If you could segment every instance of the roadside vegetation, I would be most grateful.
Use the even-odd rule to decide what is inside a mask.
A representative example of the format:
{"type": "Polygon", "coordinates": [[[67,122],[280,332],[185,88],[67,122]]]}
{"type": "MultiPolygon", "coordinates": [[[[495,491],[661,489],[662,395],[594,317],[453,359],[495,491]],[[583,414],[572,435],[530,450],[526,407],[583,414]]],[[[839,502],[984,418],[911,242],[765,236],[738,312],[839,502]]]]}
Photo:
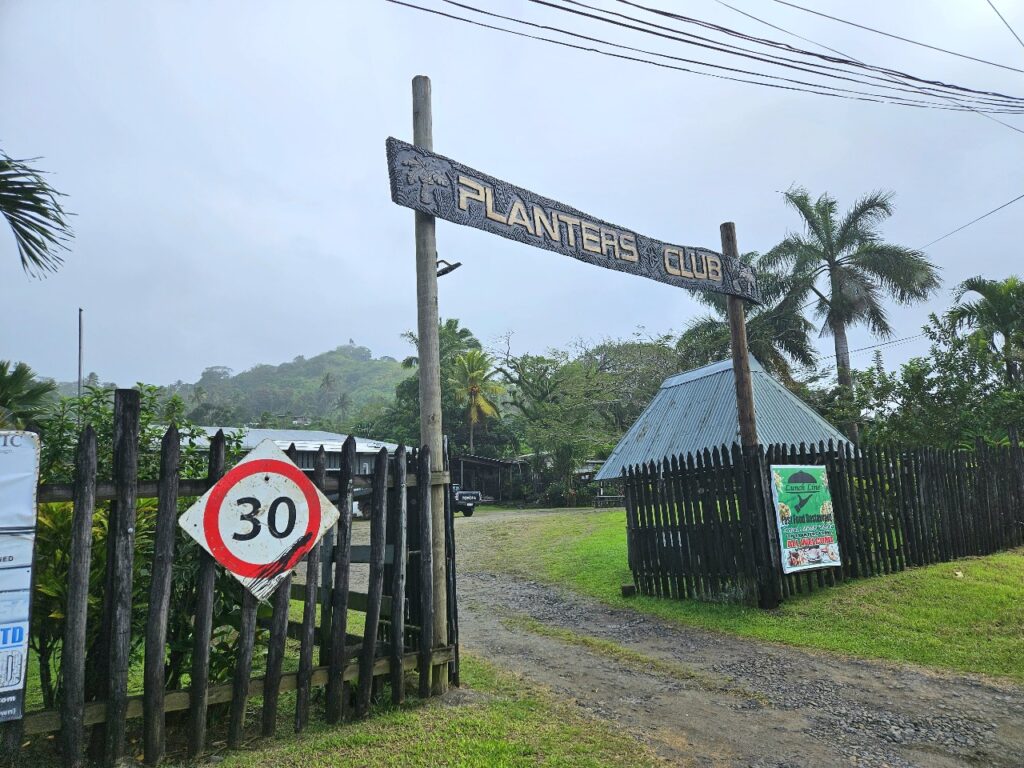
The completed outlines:
{"type": "Polygon", "coordinates": [[[737,605],[668,600],[638,596],[623,599],[619,586],[632,583],[626,557],[624,513],[621,509],[521,518],[513,523],[493,526],[490,568],[559,585],[617,607],[624,607],[684,625],[847,654],[980,674],[1004,676],[1024,683],[1024,594],[1024,549],[978,558],[969,558],[860,581],[788,599],[779,610],[767,611],[737,605]]]}
{"type": "Polygon", "coordinates": [[[316,720],[300,737],[289,733],[287,717],[283,716],[277,739],[253,741],[250,750],[226,754],[220,765],[224,768],[261,768],[267,765],[308,768],[370,768],[431,766],[497,768],[520,766],[557,766],[587,768],[627,768],[666,765],[649,748],[597,721],[588,718],[570,704],[559,702],[546,692],[473,657],[463,656],[461,668],[463,688],[450,691],[444,698],[424,702],[413,698],[404,706],[380,705],[369,719],[332,727],[316,720]]]}

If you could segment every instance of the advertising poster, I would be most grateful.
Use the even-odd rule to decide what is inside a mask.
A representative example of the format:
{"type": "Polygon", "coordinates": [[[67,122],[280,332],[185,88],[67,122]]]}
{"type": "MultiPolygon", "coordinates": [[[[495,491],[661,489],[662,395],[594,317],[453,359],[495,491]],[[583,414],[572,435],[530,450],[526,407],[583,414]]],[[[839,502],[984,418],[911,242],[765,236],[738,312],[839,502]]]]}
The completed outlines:
{"type": "Polygon", "coordinates": [[[783,573],[789,573],[841,565],[840,552],[826,468],[822,466],[804,465],[771,465],[772,489],[781,546],[783,573]]]}
{"type": "Polygon", "coordinates": [[[36,526],[36,492],[39,468],[39,444],[37,434],[18,431],[0,431],[0,722],[19,719],[23,716],[24,691],[29,639],[29,614],[33,550],[36,526]]]}

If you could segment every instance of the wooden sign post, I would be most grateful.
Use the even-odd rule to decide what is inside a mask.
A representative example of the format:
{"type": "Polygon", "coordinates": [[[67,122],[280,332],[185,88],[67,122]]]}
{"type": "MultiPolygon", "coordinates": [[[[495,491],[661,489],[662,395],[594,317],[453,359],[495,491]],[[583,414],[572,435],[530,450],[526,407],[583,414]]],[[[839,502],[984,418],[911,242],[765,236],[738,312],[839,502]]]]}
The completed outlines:
{"type": "MultiPolygon", "coordinates": [[[[413,79],[413,145],[388,137],[386,146],[392,201],[415,210],[415,236],[417,283],[420,420],[421,440],[435,457],[443,456],[439,358],[435,217],[471,227],[603,267],[694,290],[712,291],[727,295],[741,439],[744,447],[757,445],[757,439],[744,316],[743,300],[760,301],[754,271],[740,260],[733,223],[721,225],[722,253],[699,247],[676,245],[648,237],[483,173],[433,151],[430,79],[419,75],[413,79]]],[[[446,644],[446,610],[444,538],[444,485],[440,477],[432,480],[431,501],[434,611],[433,636],[435,647],[446,644]]],[[[442,692],[447,682],[440,668],[433,669],[433,692],[442,692]]]]}
{"type": "MultiPolygon", "coordinates": [[[[435,217],[426,211],[415,210],[415,239],[417,286],[418,364],[421,444],[429,446],[432,457],[443,457],[439,346],[439,318],[437,283],[435,217]]],[[[447,644],[447,602],[444,541],[444,481],[432,479],[430,496],[432,561],[433,565],[433,647],[447,644]]],[[[414,146],[429,153],[433,151],[432,132],[431,87],[429,78],[421,75],[412,79],[414,146]]],[[[433,694],[443,693],[448,684],[443,665],[432,668],[433,694]]]]}
{"type": "MultiPolygon", "coordinates": [[[[740,296],[729,294],[728,299],[728,316],[730,328],[731,347],[741,444],[744,448],[756,446],[758,442],[752,388],[745,320],[745,310],[743,300],[740,296]]],[[[722,251],[726,257],[739,261],[739,256],[735,226],[734,222],[725,222],[720,227],[722,251]]]]}

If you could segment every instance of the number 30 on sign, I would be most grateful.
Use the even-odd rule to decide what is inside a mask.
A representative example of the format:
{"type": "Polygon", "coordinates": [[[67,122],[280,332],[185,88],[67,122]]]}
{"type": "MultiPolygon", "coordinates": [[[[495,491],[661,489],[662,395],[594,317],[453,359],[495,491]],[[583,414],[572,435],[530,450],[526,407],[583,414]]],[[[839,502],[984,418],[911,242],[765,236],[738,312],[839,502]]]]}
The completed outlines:
{"type": "Polygon", "coordinates": [[[229,471],[179,519],[180,526],[260,600],[268,598],[280,582],[338,520],[339,512],[291,460],[270,440],[265,440],[229,471]]]}

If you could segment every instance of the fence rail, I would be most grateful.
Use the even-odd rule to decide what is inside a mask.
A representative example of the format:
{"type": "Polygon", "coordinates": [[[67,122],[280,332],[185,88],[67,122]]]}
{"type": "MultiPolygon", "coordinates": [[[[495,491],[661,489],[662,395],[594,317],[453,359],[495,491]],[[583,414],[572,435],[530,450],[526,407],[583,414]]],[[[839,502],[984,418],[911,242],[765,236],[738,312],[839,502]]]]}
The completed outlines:
{"type": "MultiPolygon", "coordinates": [[[[156,480],[138,480],[140,394],[134,390],[115,391],[113,477],[110,482],[97,479],[97,436],[91,425],[80,433],[73,483],[39,486],[39,502],[73,501],[68,558],[68,588],[58,673],[62,685],[56,706],[0,726],[8,752],[17,753],[22,736],[59,731],[60,762],[69,768],[84,766],[88,757],[110,767],[119,764],[129,752],[127,720],[142,717],[141,739],[145,762],[155,766],[166,755],[166,713],[187,711],[183,732],[190,758],[201,756],[209,739],[208,712],[216,704],[226,708],[228,746],[237,747],[244,738],[248,699],[262,695],[261,733],[274,735],[281,691],[296,690],[295,731],[303,731],[311,714],[311,689],[326,686],[324,718],[333,724],[348,715],[366,716],[374,692],[387,678],[395,704],[404,700],[404,672],[418,666],[421,680],[428,679],[431,666],[449,664],[449,679],[458,682],[457,615],[454,611],[454,567],[448,570],[450,606],[448,643],[433,646],[432,627],[431,538],[429,482],[416,484],[417,477],[446,482],[445,473],[432,471],[429,449],[407,453],[402,446],[390,460],[386,448],[378,452],[372,476],[355,475],[355,441],[350,437],[342,452],[339,473],[327,479],[325,450],[321,446],[311,470],[315,486],[340,493],[341,520],[306,557],[306,584],[284,579],[271,597],[272,616],[257,621],[257,601],[247,590],[217,588],[218,567],[210,555],[187,542],[177,523],[182,499],[204,493],[225,473],[225,435],[218,433],[210,442],[206,479],[180,478],[181,443],[176,428],[168,428],[160,447],[160,477],[156,480]],[[138,500],[157,499],[150,563],[135,564],[138,500]],[[352,545],[352,501],[355,487],[371,486],[370,546],[352,545]],[[215,631],[228,634],[232,646],[230,674],[211,684],[211,643],[215,631]],[[90,587],[96,523],[107,534],[102,595],[90,587]],[[269,630],[264,676],[252,676],[256,637],[259,630],[269,630]],[[352,564],[368,563],[370,575],[366,594],[348,590],[352,564]],[[215,623],[215,601],[235,600],[239,618],[231,624],[215,623]],[[194,572],[194,587],[185,601],[173,602],[175,578],[194,572]],[[297,672],[283,673],[288,637],[300,638],[297,672]],[[348,611],[366,612],[365,630],[359,638],[348,633],[348,611]],[[190,655],[188,686],[168,686],[168,667],[185,668],[190,655]],[[129,695],[129,671],[142,660],[144,664],[142,693],[129,695]],[[183,638],[171,638],[171,615],[190,617],[183,638]],[[89,601],[103,604],[97,631],[89,632],[89,601]],[[289,624],[290,598],[303,601],[303,621],[289,624]],[[145,611],[144,630],[133,626],[133,617],[145,611]],[[139,574],[149,583],[132,584],[139,574]]],[[[455,556],[451,513],[446,514],[446,549],[455,556]]],[[[420,684],[421,695],[429,695],[431,686],[420,684]]]]}
{"type": "Polygon", "coordinates": [[[623,475],[627,517],[627,552],[636,590],[640,593],[662,597],[747,602],[770,607],[791,596],[847,581],[1024,545],[1024,449],[991,446],[979,441],[972,450],[907,449],[889,446],[857,448],[845,443],[742,449],[735,445],[631,467],[623,475]],[[784,575],[771,491],[770,466],[774,464],[806,464],[826,467],[843,565],[784,575]]]}

